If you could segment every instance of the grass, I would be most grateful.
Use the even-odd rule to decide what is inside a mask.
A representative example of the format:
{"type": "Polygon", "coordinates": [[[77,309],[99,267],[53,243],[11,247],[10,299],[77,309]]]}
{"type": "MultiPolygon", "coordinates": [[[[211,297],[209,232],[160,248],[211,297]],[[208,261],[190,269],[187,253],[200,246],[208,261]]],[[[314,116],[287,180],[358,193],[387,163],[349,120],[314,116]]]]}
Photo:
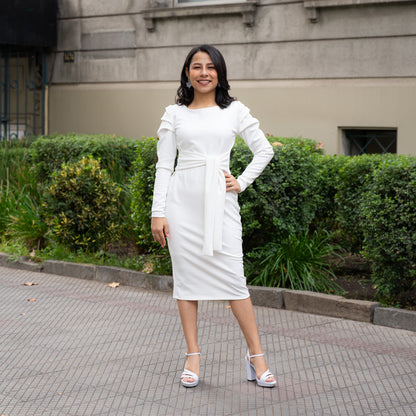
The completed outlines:
{"type": "Polygon", "coordinates": [[[329,242],[330,234],[326,232],[315,232],[311,235],[292,235],[278,243],[270,243],[251,254],[254,266],[249,272],[251,284],[256,286],[277,287],[295,290],[306,290],[327,293],[343,293],[342,289],[335,283],[336,276],[332,271],[328,260],[329,256],[334,254],[334,246],[329,242]]]}

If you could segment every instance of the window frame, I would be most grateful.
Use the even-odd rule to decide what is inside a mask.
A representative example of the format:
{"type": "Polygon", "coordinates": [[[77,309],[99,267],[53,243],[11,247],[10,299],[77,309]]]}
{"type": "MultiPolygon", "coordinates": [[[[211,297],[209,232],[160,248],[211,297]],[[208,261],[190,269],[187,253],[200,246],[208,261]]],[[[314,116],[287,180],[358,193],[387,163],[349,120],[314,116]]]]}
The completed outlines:
{"type": "Polygon", "coordinates": [[[398,142],[398,129],[395,127],[340,127],[341,150],[342,154],[349,156],[353,156],[365,154],[383,154],[388,153],[397,154],[398,142]],[[390,144],[386,142],[387,146],[379,141],[384,141],[385,137],[370,137],[371,132],[382,134],[392,133],[392,135],[390,144]],[[367,141],[364,145],[349,137],[355,131],[358,136],[362,135],[363,138],[367,136],[367,141]],[[381,152],[367,152],[366,149],[370,146],[372,141],[375,141],[380,148],[381,152]],[[352,152],[354,147],[359,152],[352,152]],[[389,151],[391,149],[395,151],[389,151]]]}

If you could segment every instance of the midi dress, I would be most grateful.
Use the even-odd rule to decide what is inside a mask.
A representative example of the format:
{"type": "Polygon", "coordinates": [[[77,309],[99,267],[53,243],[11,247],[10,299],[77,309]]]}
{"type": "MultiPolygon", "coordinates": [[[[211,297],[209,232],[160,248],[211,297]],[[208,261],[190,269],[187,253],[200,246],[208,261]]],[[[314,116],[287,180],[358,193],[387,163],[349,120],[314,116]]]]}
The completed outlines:
{"type": "Polygon", "coordinates": [[[224,172],[230,173],[229,167],[230,153],[235,142],[236,136],[241,136],[253,154],[253,159],[237,179],[242,192],[258,177],[272,158],[274,153],[271,145],[259,127],[259,121],[251,115],[249,109],[239,101],[233,101],[227,108],[222,109],[218,106],[196,109],[177,104],[168,106],[162,117],[158,135],[156,172],[152,208],[152,217],[166,217],[169,229],[168,247],[172,262],[173,280],[173,298],[184,300],[228,300],[245,299],[249,297],[243,265],[242,232],[238,194],[234,191],[226,192],[226,186],[224,172]]]}

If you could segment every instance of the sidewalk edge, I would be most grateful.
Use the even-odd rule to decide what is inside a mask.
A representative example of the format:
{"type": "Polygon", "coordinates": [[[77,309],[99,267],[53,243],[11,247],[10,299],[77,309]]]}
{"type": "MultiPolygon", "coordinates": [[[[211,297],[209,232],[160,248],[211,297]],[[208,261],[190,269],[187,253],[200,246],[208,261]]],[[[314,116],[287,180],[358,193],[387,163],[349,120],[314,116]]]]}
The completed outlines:
{"type": "MultiPolygon", "coordinates": [[[[324,294],[314,292],[265,287],[248,286],[251,298],[254,305],[334,317],[372,323],[377,325],[412,331],[416,331],[416,311],[410,311],[401,309],[382,307],[380,303],[367,301],[347,299],[340,296],[324,294]]],[[[148,274],[132,270],[109,266],[101,266],[86,264],[72,263],[63,261],[47,260],[41,264],[30,261],[26,258],[15,259],[14,257],[4,253],[0,253],[0,266],[36,272],[40,272],[103,282],[108,283],[115,281],[123,285],[153,290],[172,291],[173,285],[172,276],[164,276],[148,274]]]]}

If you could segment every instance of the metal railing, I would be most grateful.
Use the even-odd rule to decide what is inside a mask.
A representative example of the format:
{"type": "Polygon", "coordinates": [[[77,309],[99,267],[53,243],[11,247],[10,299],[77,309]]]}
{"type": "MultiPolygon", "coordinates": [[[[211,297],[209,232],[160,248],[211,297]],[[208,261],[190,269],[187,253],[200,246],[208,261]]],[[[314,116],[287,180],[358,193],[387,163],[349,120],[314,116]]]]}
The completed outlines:
{"type": "Polygon", "coordinates": [[[36,48],[0,47],[0,48],[0,140],[5,140],[20,139],[28,136],[44,134],[45,130],[45,91],[47,83],[47,51],[36,48]]]}
{"type": "Polygon", "coordinates": [[[347,147],[347,155],[358,155],[370,153],[397,153],[397,129],[377,130],[347,129],[343,131],[348,144],[347,147]]]}

